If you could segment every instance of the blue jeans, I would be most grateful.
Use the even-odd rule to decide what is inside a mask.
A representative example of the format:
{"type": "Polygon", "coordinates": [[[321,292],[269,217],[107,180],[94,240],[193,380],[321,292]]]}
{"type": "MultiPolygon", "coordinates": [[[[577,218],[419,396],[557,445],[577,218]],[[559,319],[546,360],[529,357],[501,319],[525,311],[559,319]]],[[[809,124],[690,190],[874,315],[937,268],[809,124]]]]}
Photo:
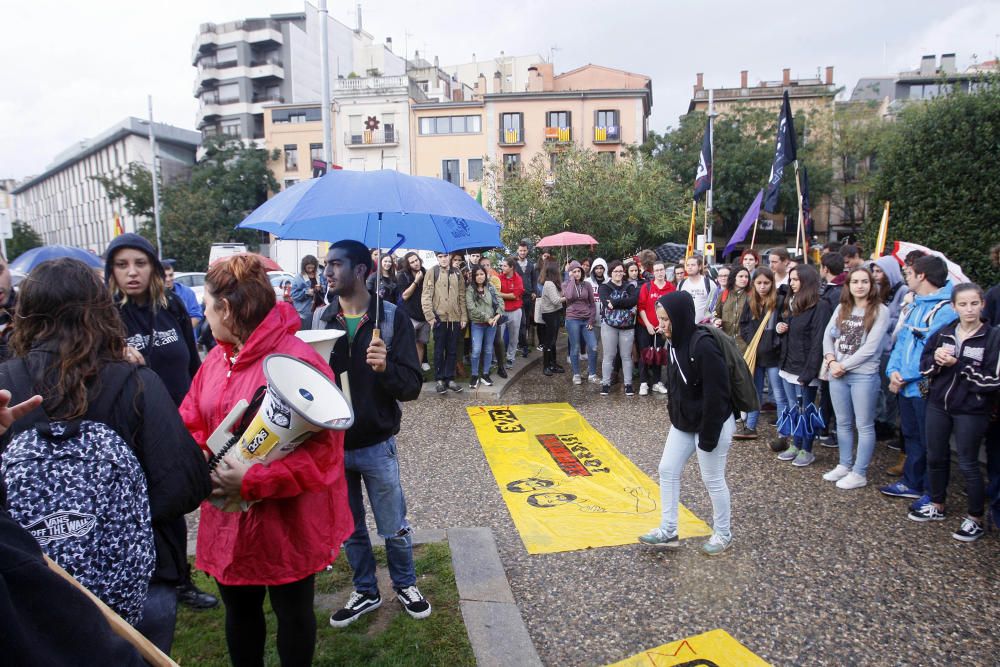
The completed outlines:
{"type": "Polygon", "coordinates": [[[904,441],[904,452],[906,456],[902,481],[908,487],[922,493],[927,490],[926,483],[927,468],[926,451],[926,402],[924,398],[900,396],[899,403],[900,425],[904,441]]]}
{"type": "Polygon", "coordinates": [[[346,450],[344,463],[348,489],[348,498],[355,524],[355,530],[345,543],[345,550],[354,574],[354,588],[360,593],[377,594],[376,565],[367,528],[361,486],[363,480],[374,516],[378,534],[385,539],[388,568],[394,588],[399,589],[414,585],[416,580],[412,552],[412,531],[406,519],[406,504],[400,481],[395,438],[391,437],[383,442],[359,449],[346,450]]]}
{"type": "Polygon", "coordinates": [[[596,336],[593,329],[588,329],[586,320],[567,318],[566,323],[570,348],[569,353],[571,365],[574,374],[580,375],[579,368],[581,341],[585,341],[588,358],[589,375],[595,375],[597,371],[596,336]]]}
{"type": "MultiPolygon", "coordinates": [[[[780,377],[778,367],[764,368],[757,366],[754,373],[754,381],[759,402],[764,403],[764,383],[766,375],[776,406],[776,413],[779,418],[787,406],[787,402],[783,388],[783,382],[780,377]]],[[[746,423],[747,428],[754,429],[759,419],[760,411],[754,411],[747,414],[746,423]]]]}
{"type": "Polygon", "coordinates": [[[881,380],[878,373],[864,374],[849,372],[840,378],[830,377],[829,384],[829,391],[836,419],[839,454],[839,464],[852,469],[854,473],[864,477],[873,454],[876,442],[874,425],[878,398],[881,391],[881,380]],[[857,458],[853,457],[854,427],[858,432],[857,458]]]}
{"type": "Polygon", "coordinates": [[[730,492],[725,479],[725,467],[735,428],[735,418],[729,417],[722,427],[717,447],[710,453],[697,448],[699,434],[680,431],[675,427],[670,427],[659,466],[662,516],[660,528],[669,533],[676,532],[678,524],[678,510],[681,473],[692,454],[696,453],[703,482],[709,493],[713,509],[713,532],[727,537],[731,536],[731,515],[730,492]]]}
{"type": "Polygon", "coordinates": [[[174,637],[176,620],[177,592],[175,583],[160,582],[150,582],[143,608],[143,616],[141,621],[135,626],[138,631],[165,653],[169,655],[174,637]]]}
{"type": "MultiPolygon", "coordinates": [[[[815,401],[817,391],[817,387],[811,386],[803,386],[797,382],[793,383],[782,380],[785,397],[789,405],[793,407],[799,406],[804,409],[810,403],[815,401]]],[[[794,446],[811,453],[815,435],[812,436],[794,436],[794,446]]]]}
{"type": "Polygon", "coordinates": [[[475,376],[488,374],[492,362],[494,341],[497,327],[482,323],[471,323],[471,339],[472,343],[470,375],[475,376]],[[480,372],[479,362],[482,356],[482,371],[480,372]]]}

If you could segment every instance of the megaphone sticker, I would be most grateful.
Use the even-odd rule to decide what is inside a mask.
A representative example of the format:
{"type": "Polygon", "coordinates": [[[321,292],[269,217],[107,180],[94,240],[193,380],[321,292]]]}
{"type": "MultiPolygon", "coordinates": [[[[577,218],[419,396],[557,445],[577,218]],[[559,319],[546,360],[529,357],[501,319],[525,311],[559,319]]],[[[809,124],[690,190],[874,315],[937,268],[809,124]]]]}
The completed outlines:
{"type": "Polygon", "coordinates": [[[268,391],[272,399],[268,402],[267,411],[267,416],[269,421],[282,428],[288,428],[291,424],[291,411],[269,385],[268,391]]]}

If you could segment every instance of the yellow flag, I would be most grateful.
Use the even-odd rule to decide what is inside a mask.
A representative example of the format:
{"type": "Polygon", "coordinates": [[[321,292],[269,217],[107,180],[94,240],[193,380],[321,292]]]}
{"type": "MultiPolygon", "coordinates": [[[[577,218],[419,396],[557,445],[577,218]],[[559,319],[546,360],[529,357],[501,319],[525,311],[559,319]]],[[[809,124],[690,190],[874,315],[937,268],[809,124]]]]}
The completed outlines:
{"type": "Polygon", "coordinates": [[[695,200],[692,204],[691,220],[685,259],[694,255],[696,242],[695,228],[696,220],[696,215],[697,203],[695,200]]]}

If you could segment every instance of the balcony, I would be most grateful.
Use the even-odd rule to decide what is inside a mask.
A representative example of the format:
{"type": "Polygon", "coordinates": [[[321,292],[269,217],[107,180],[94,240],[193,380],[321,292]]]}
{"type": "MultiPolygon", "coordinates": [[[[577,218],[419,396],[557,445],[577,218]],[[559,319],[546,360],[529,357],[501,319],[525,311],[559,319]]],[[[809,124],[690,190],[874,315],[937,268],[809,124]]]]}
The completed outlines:
{"type": "Polygon", "coordinates": [[[546,127],[544,137],[546,143],[566,144],[571,142],[572,138],[572,132],[570,127],[546,127]]]}
{"type": "Polygon", "coordinates": [[[273,78],[284,79],[284,71],[283,66],[280,60],[275,58],[258,61],[252,61],[246,76],[252,79],[273,78]]]}
{"type": "Polygon", "coordinates": [[[596,126],[594,129],[594,138],[593,143],[598,144],[617,144],[621,143],[621,126],[611,125],[609,126],[596,126]]]}
{"type": "Polygon", "coordinates": [[[398,134],[394,129],[386,130],[370,130],[366,129],[358,133],[345,133],[345,144],[350,147],[368,147],[398,145],[398,134]]]}
{"type": "Polygon", "coordinates": [[[383,94],[391,90],[405,93],[409,93],[409,78],[405,76],[385,76],[381,77],[364,77],[340,79],[335,82],[334,91],[342,96],[349,95],[370,95],[383,94]]]}
{"type": "Polygon", "coordinates": [[[252,97],[252,103],[284,103],[284,97],[276,93],[259,93],[255,92],[252,97]]]}
{"type": "Polygon", "coordinates": [[[211,52],[220,45],[238,42],[247,42],[256,46],[277,47],[283,45],[283,37],[280,22],[270,19],[251,19],[218,24],[207,23],[201,25],[192,50],[192,64],[197,64],[199,57],[203,54],[211,52]]]}
{"type": "Polygon", "coordinates": [[[502,146],[523,146],[525,142],[523,130],[522,128],[504,128],[499,131],[498,143],[502,146]]]}

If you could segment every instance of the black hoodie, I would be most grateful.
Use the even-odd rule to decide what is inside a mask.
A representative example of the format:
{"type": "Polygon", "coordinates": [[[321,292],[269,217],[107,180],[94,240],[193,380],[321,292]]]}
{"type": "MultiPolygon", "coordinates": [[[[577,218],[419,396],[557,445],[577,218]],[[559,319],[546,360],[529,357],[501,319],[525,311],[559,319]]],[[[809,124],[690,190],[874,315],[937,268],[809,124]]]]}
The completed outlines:
{"type": "Polygon", "coordinates": [[[723,352],[711,334],[699,333],[695,320],[694,303],[690,293],[677,291],[660,297],[657,303],[665,309],[671,323],[670,352],[667,373],[669,395],[668,412],[672,425],[682,431],[699,435],[698,447],[704,451],[713,451],[717,446],[722,427],[732,414],[732,406],[728,367],[723,352]]]}

